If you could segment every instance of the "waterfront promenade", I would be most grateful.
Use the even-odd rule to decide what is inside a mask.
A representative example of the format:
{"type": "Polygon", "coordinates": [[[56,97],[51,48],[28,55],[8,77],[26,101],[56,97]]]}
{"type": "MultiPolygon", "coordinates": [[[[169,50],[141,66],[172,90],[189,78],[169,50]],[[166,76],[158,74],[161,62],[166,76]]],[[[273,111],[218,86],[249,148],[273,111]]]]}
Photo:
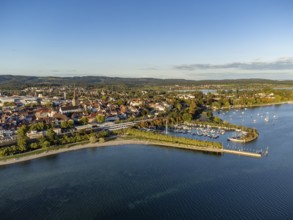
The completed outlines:
{"type": "Polygon", "coordinates": [[[151,141],[149,142],[155,145],[170,147],[174,148],[178,148],[182,149],[198,151],[205,152],[215,153],[220,154],[224,154],[224,153],[237,155],[242,156],[252,157],[256,158],[260,158],[263,156],[259,153],[256,153],[239,150],[222,149],[212,148],[206,148],[189,145],[178,144],[159,142],[153,141],[151,141]]]}
{"type": "Polygon", "coordinates": [[[168,142],[152,140],[146,140],[133,138],[129,139],[118,138],[113,140],[102,143],[96,142],[98,143],[79,144],[69,147],[64,146],[64,147],[56,149],[52,149],[45,151],[41,149],[42,151],[36,150],[35,154],[23,155],[15,155],[15,157],[5,159],[5,157],[1,158],[0,162],[0,166],[5,165],[12,164],[20,162],[27,161],[56,154],[77,150],[88,148],[101,147],[113,146],[126,145],[140,144],[145,145],[153,145],[174,148],[203,152],[221,154],[225,154],[223,153],[252,157],[257,158],[261,158],[262,154],[236,150],[224,149],[204,147],[199,147],[192,145],[188,145],[168,142]]]}

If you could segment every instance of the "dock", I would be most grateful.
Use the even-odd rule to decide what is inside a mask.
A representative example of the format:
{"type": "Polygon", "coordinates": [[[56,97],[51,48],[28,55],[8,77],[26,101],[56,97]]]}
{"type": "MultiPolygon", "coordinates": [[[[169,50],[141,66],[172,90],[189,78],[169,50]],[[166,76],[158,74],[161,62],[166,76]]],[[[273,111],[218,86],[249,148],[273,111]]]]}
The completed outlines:
{"type": "MultiPolygon", "coordinates": [[[[151,144],[155,145],[168,147],[175,148],[190,150],[205,152],[215,153],[220,154],[224,154],[224,153],[250,157],[257,158],[261,158],[262,156],[262,154],[258,152],[251,152],[240,150],[241,149],[236,150],[221,148],[216,148],[202,147],[198,147],[193,145],[189,145],[174,143],[159,141],[153,140],[149,140],[148,139],[147,144],[151,144]]],[[[146,144],[146,142],[143,143],[146,144]]]]}
{"type": "Polygon", "coordinates": [[[262,156],[262,154],[261,153],[257,153],[240,150],[233,150],[222,148],[224,149],[213,148],[209,148],[199,147],[191,145],[187,145],[175,143],[166,142],[156,141],[150,140],[152,141],[148,141],[148,144],[152,144],[162,146],[176,148],[184,149],[188,150],[192,150],[197,151],[215,153],[220,154],[224,154],[224,153],[250,157],[257,158],[261,158],[262,156]]]}
{"type": "Polygon", "coordinates": [[[247,156],[251,157],[260,158],[262,157],[262,154],[258,153],[249,152],[245,151],[237,150],[223,149],[223,153],[233,154],[243,156],[247,156]]]}

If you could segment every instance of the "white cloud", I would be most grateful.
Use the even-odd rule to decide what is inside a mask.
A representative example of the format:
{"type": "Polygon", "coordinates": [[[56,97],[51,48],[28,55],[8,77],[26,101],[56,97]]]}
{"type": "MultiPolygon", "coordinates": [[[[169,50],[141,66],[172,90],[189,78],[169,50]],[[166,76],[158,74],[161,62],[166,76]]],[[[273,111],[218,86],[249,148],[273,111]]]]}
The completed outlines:
{"type": "Polygon", "coordinates": [[[225,70],[229,69],[238,70],[293,70],[293,58],[288,57],[290,58],[281,58],[277,60],[269,62],[260,61],[246,62],[248,63],[242,62],[236,62],[225,64],[188,64],[178,65],[174,67],[175,69],[180,70],[186,70],[190,71],[197,70],[225,70]]]}

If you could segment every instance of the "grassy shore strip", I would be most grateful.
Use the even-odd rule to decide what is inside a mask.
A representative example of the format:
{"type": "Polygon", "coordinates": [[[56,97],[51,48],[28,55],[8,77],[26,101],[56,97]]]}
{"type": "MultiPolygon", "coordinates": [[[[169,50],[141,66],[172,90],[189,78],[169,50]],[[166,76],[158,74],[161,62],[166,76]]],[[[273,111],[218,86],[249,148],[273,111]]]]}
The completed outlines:
{"type": "Polygon", "coordinates": [[[148,131],[144,131],[136,129],[128,129],[124,132],[129,135],[134,137],[157,141],[162,141],[167,143],[178,144],[189,146],[195,146],[199,148],[208,148],[213,149],[211,148],[218,149],[223,149],[223,145],[221,143],[217,142],[199,140],[182,137],[173,136],[169,135],[161,134],[156,132],[148,131]]]}
{"type": "Polygon", "coordinates": [[[139,137],[132,136],[128,136],[123,138],[125,140],[137,141],[138,143],[141,142],[144,144],[149,145],[153,145],[169,147],[175,148],[192,150],[199,151],[210,152],[219,153],[223,153],[223,148],[222,148],[202,147],[194,145],[183,144],[179,143],[174,143],[166,141],[156,140],[139,137]]]}
{"type": "Polygon", "coordinates": [[[113,146],[122,145],[136,144],[151,145],[155,145],[168,147],[184,149],[202,151],[209,152],[222,153],[224,149],[196,147],[192,145],[188,145],[155,140],[145,139],[141,138],[139,139],[131,137],[125,138],[119,138],[109,141],[102,143],[96,142],[98,143],[75,143],[75,145],[68,145],[53,147],[46,149],[41,149],[21,154],[4,157],[0,158],[0,165],[7,165],[25,161],[27,161],[56,154],[71,151],[88,148],[99,147],[113,146]]]}
{"type": "Polygon", "coordinates": [[[144,140],[144,144],[158,145],[161,146],[176,148],[191,150],[206,152],[218,153],[221,154],[225,153],[237,155],[241,156],[245,156],[257,158],[261,158],[262,156],[261,154],[257,153],[248,152],[235,150],[226,149],[222,148],[223,149],[218,148],[204,147],[200,147],[192,145],[188,145],[163,141],[159,141],[146,139],[140,137],[140,139],[139,140],[134,137],[131,137],[129,136],[125,138],[126,141],[128,137],[130,141],[131,140],[138,140],[136,141],[144,140]]]}

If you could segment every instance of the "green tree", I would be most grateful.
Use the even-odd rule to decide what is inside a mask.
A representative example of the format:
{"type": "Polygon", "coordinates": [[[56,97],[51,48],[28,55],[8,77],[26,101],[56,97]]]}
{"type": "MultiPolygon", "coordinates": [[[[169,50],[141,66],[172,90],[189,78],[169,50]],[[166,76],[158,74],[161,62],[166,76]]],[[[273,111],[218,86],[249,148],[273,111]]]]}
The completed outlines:
{"type": "Polygon", "coordinates": [[[34,123],[30,125],[30,130],[33,131],[43,131],[45,128],[45,124],[42,122],[37,122],[39,123],[34,123]]]}
{"type": "Polygon", "coordinates": [[[52,144],[56,144],[58,141],[58,137],[57,135],[52,128],[51,128],[47,130],[46,133],[46,137],[48,141],[52,144]]]}
{"type": "Polygon", "coordinates": [[[6,102],[2,105],[5,106],[16,106],[16,103],[14,102],[6,102]]]}
{"type": "Polygon", "coordinates": [[[178,102],[175,106],[178,111],[181,111],[182,107],[182,105],[178,102]]]}
{"type": "Polygon", "coordinates": [[[106,122],[105,121],[105,116],[101,114],[98,114],[96,117],[97,122],[100,123],[106,122]]]}
{"type": "Polygon", "coordinates": [[[52,107],[52,103],[51,102],[47,102],[46,101],[45,106],[49,108],[50,107],[52,107]]]}
{"type": "Polygon", "coordinates": [[[18,129],[17,134],[17,144],[21,152],[22,151],[26,151],[28,147],[28,143],[29,139],[26,134],[28,130],[28,127],[25,125],[23,125],[18,129]]]}
{"type": "Polygon", "coordinates": [[[188,122],[192,120],[192,115],[189,113],[184,113],[182,117],[184,121],[188,122]]]}
{"type": "Polygon", "coordinates": [[[276,95],[275,98],[275,102],[280,102],[282,98],[280,95],[276,95]]]}
{"type": "Polygon", "coordinates": [[[41,138],[39,141],[41,147],[45,149],[49,147],[50,147],[50,142],[45,139],[46,138],[41,138]]]}
{"type": "Polygon", "coordinates": [[[60,127],[65,129],[68,128],[72,128],[74,125],[73,121],[62,121],[60,126],[62,126],[60,127]]]}
{"type": "Polygon", "coordinates": [[[218,124],[222,122],[222,121],[219,117],[215,116],[214,118],[214,122],[218,124]]]}
{"type": "Polygon", "coordinates": [[[80,119],[81,124],[84,125],[88,124],[88,118],[84,116],[80,119]]]}
{"type": "Polygon", "coordinates": [[[30,146],[31,149],[35,149],[39,148],[39,145],[36,143],[31,143],[30,146]]]}
{"type": "Polygon", "coordinates": [[[105,142],[105,138],[104,137],[100,137],[99,140],[100,143],[104,143],[105,142]]]}
{"type": "Polygon", "coordinates": [[[96,143],[97,141],[97,139],[95,135],[91,135],[89,139],[90,143],[96,143]]]}
{"type": "Polygon", "coordinates": [[[212,111],[208,111],[207,113],[207,117],[208,116],[210,120],[213,120],[213,112],[212,111]]]}
{"type": "Polygon", "coordinates": [[[193,115],[195,114],[195,109],[196,111],[197,106],[194,100],[192,100],[189,107],[189,113],[193,115]]]}

